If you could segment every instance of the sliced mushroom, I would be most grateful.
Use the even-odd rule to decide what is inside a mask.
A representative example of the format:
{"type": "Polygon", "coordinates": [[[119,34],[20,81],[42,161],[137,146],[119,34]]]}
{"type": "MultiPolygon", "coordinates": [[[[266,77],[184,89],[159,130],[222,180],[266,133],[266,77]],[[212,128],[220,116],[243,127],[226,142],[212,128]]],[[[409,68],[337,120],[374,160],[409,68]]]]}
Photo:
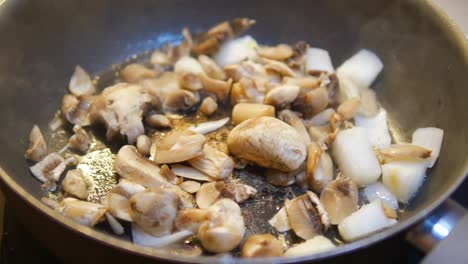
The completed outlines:
{"type": "Polygon", "coordinates": [[[130,222],[134,222],[131,216],[130,215],[130,205],[129,198],[114,192],[110,192],[105,198],[105,202],[104,203],[107,207],[110,213],[115,217],[122,220],[130,222]]]}
{"type": "Polygon", "coordinates": [[[159,114],[151,114],[145,118],[145,123],[152,127],[159,128],[169,128],[171,125],[170,121],[166,116],[159,114]]]}
{"type": "Polygon", "coordinates": [[[329,239],[320,235],[318,235],[301,243],[294,245],[287,250],[284,254],[284,256],[289,257],[296,257],[308,255],[330,250],[336,247],[329,239]]]}
{"type": "Polygon", "coordinates": [[[25,158],[36,162],[41,160],[46,156],[48,151],[47,146],[41,131],[39,127],[35,124],[29,135],[29,144],[28,148],[25,153],[25,158]]]}
{"type": "Polygon", "coordinates": [[[317,77],[311,76],[307,76],[305,77],[294,77],[296,78],[287,77],[283,78],[283,79],[282,83],[286,85],[292,85],[297,86],[303,89],[314,89],[319,87],[320,85],[320,81],[317,77]]]}
{"type": "Polygon", "coordinates": [[[300,169],[295,170],[291,172],[283,172],[278,170],[272,169],[267,169],[265,172],[266,181],[271,184],[275,186],[280,186],[284,187],[289,186],[295,183],[296,182],[296,178],[294,177],[300,172],[301,166],[300,169]]]}
{"type": "Polygon", "coordinates": [[[222,101],[228,96],[233,82],[232,79],[228,79],[227,81],[219,80],[209,77],[206,75],[199,75],[199,77],[201,81],[205,91],[214,95],[221,101],[222,101]]]}
{"type": "Polygon", "coordinates": [[[240,158],[251,161],[263,167],[276,169],[287,172],[295,170],[302,164],[306,157],[306,147],[299,133],[293,128],[287,124],[273,117],[261,117],[249,119],[236,126],[230,133],[227,141],[230,152],[240,158]]]}
{"type": "Polygon", "coordinates": [[[300,134],[303,141],[306,145],[310,144],[311,142],[309,134],[302,121],[298,114],[288,109],[282,111],[278,114],[278,118],[282,120],[291,126],[300,134]]]}
{"type": "Polygon", "coordinates": [[[303,120],[304,125],[307,127],[316,126],[323,126],[328,124],[333,114],[336,114],[335,110],[332,108],[328,108],[323,111],[315,115],[311,118],[309,119],[303,120]]]}
{"type": "Polygon", "coordinates": [[[232,173],[234,166],[234,161],[227,154],[212,147],[208,144],[204,144],[202,154],[187,161],[194,167],[199,170],[216,179],[227,179],[232,173]]]}
{"type": "Polygon", "coordinates": [[[65,191],[70,194],[81,199],[86,200],[89,194],[87,185],[85,181],[84,176],[81,170],[79,169],[75,169],[73,170],[69,170],[66,175],[62,182],[62,186],[65,191]]]}
{"type": "Polygon", "coordinates": [[[180,184],[179,185],[180,188],[185,191],[192,194],[198,192],[200,189],[201,185],[199,182],[191,181],[185,181],[180,184]]]}
{"type": "Polygon", "coordinates": [[[218,105],[215,100],[211,97],[206,97],[202,102],[200,106],[200,112],[201,112],[206,115],[212,115],[218,109],[218,105]]]}
{"type": "Polygon", "coordinates": [[[308,184],[312,189],[313,190],[319,192],[324,186],[320,180],[315,178],[315,172],[320,160],[322,154],[322,150],[318,144],[314,142],[313,142],[307,146],[307,176],[308,184]]]}
{"type": "Polygon", "coordinates": [[[220,67],[216,63],[213,59],[205,55],[201,55],[197,58],[202,67],[205,73],[210,77],[214,79],[221,80],[222,80],[226,79],[226,75],[220,67]]]}
{"type": "Polygon", "coordinates": [[[265,46],[261,46],[257,48],[257,52],[259,56],[269,59],[282,61],[287,59],[291,57],[294,53],[294,50],[289,46],[285,44],[279,44],[279,45],[271,47],[265,46]]]}
{"type": "Polygon", "coordinates": [[[145,158],[140,155],[135,147],[130,145],[126,145],[121,148],[117,154],[114,165],[116,171],[121,177],[131,181],[142,185],[146,187],[158,187],[164,185],[170,185],[171,183],[159,173],[160,169],[157,165],[145,158]]]}
{"type": "Polygon", "coordinates": [[[196,124],[188,128],[188,130],[201,134],[207,134],[217,130],[225,126],[229,121],[229,117],[228,117],[217,120],[205,122],[196,124]]]}
{"type": "Polygon", "coordinates": [[[122,79],[126,82],[132,83],[136,83],[141,80],[149,78],[153,78],[156,77],[156,72],[147,68],[143,65],[135,63],[133,63],[128,65],[123,69],[121,70],[119,74],[122,79]]]}
{"type": "Polygon", "coordinates": [[[166,189],[170,190],[174,192],[178,195],[179,200],[178,201],[177,207],[182,210],[185,209],[194,208],[196,207],[196,203],[194,197],[189,193],[183,190],[177,185],[171,185],[169,186],[163,186],[164,189],[166,189]]]}
{"type": "Polygon", "coordinates": [[[144,156],[148,156],[150,153],[151,144],[152,144],[151,138],[145,135],[141,135],[137,138],[136,145],[137,149],[140,154],[144,156]]]}
{"type": "Polygon", "coordinates": [[[287,212],[285,207],[283,207],[267,222],[272,226],[279,232],[285,232],[290,230],[291,228],[290,220],[289,220],[287,212]]]}
{"type": "Polygon", "coordinates": [[[286,62],[288,66],[295,68],[300,68],[304,66],[305,56],[305,54],[309,46],[305,41],[299,41],[299,42],[295,44],[293,48],[294,52],[293,56],[289,58],[286,62]]]}
{"type": "Polygon", "coordinates": [[[312,141],[317,142],[320,146],[324,146],[325,144],[329,144],[331,143],[334,136],[331,130],[330,131],[330,126],[324,125],[326,126],[310,126],[309,129],[309,134],[312,141]]]}
{"type": "Polygon", "coordinates": [[[64,198],[56,209],[57,211],[66,217],[71,219],[76,222],[90,227],[96,225],[104,216],[107,211],[106,207],[100,204],[93,203],[89,202],[81,201],[74,198],[64,198]]]}
{"type": "Polygon", "coordinates": [[[154,66],[160,65],[161,66],[169,66],[171,63],[171,59],[169,54],[167,53],[172,53],[172,48],[168,48],[167,51],[169,52],[163,52],[163,51],[158,49],[154,51],[151,55],[150,59],[150,63],[154,66]]]}
{"type": "Polygon", "coordinates": [[[200,171],[191,167],[184,166],[179,164],[174,164],[176,165],[171,165],[172,170],[176,175],[184,178],[191,179],[199,181],[209,181],[207,182],[215,181],[215,179],[200,171]]]}
{"type": "Polygon", "coordinates": [[[296,77],[297,74],[286,64],[285,63],[274,60],[266,59],[265,58],[263,59],[265,62],[265,70],[275,72],[283,76],[290,77],[296,77]]]}
{"type": "Polygon", "coordinates": [[[250,198],[255,196],[257,192],[257,190],[251,186],[241,183],[239,179],[234,179],[232,180],[228,180],[226,183],[226,190],[231,194],[225,194],[224,189],[222,193],[223,194],[229,199],[231,195],[233,199],[233,200],[237,202],[238,203],[242,203],[250,198]]]}
{"type": "Polygon", "coordinates": [[[124,178],[120,178],[119,183],[110,191],[119,194],[127,198],[128,199],[135,194],[139,192],[145,191],[145,187],[142,185],[131,181],[124,178]]]}
{"type": "Polygon", "coordinates": [[[196,105],[199,101],[199,97],[195,93],[185,90],[177,90],[167,95],[164,101],[163,102],[163,109],[166,111],[173,112],[186,111],[190,109],[196,105]]]}
{"type": "Polygon", "coordinates": [[[107,129],[106,138],[109,140],[118,134],[127,136],[127,140],[131,144],[135,142],[138,136],[144,134],[144,127],[142,121],[142,116],[150,109],[155,99],[139,85],[120,83],[113,86],[107,87],[101,94],[97,96],[90,109],[90,117],[93,123],[97,122],[104,123],[107,129]]]}
{"type": "Polygon", "coordinates": [[[232,111],[232,119],[234,123],[234,124],[238,124],[248,119],[253,118],[265,116],[275,117],[275,109],[273,106],[261,104],[243,103],[239,103],[234,106],[234,107],[232,111]]]}
{"type": "Polygon", "coordinates": [[[203,146],[206,140],[204,136],[188,130],[183,131],[172,131],[166,135],[166,137],[157,143],[156,147],[157,149],[154,159],[155,162],[159,164],[168,163],[175,163],[185,161],[196,157],[203,154],[203,146]]]}
{"type": "Polygon", "coordinates": [[[179,79],[179,75],[173,72],[164,72],[157,78],[145,79],[139,82],[139,85],[145,89],[149,93],[154,97],[157,97],[162,103],[168,95],[181,89],[182,88],[179,79]]]}
{"type": "Polygon", "coordinates": [[[67,166],[65,160],[57,153],[53,152],[44,157],[41,161],[30,167],[31,172],[36,178],[42,182],[50,181],[55,182],[59,180],[61,174],[63,173],[67,166]]]}
{"type": "Polygon", "coordinates": [[[73,124],[77,124],[81,126],[86,126],[90,124],[90,121],[88,117],[88,113],[91,105],[95,98],[94,96],[87,96],[79,98],[71,94],[65,94],[62,100],[61,112],[68,121],[73,124]]]}
{"type": "Polygon", "coordinates": [[[243,238],[245,231],[244,219],[243,219],[240,208],[237,203],[229,199],[221,199],[208,209],[210,211],[214,214],[212,221],[202,224],[199,229],[198,236],[203,246],[207,251],[215,253],[221,253],[228,252],[238,246],[243,238]]]}
{"type": "Polygon", "coordinates": [[[73,95],[78,96],[91,95],[95,93],[96,89],[90,77],[86,71],[81,67],[79,66],[80,65],[76,66],[73,74],[70,80],[69,85],[69,90],[73,95]]]}
{"type": "Polygon", "coordinates": [[[174,64],[179,58],[186,56],[190,56],[191,50],[194,45],[192,37],[190,32],[187,28],[183,28],[182,31],[182,35],[184,38],[182,42],[177,46],[173,49],[171,56],[171,60],[174,64]]]}
{"type": "Polygon", "coordinates": [[[218,51],[220,45],[225,41],[233,37],[234,33],[229,22],[225,21],[214,26],[207,31],[199,35],[195,39],[195,44],[192,49],[192,52],[196,54],[207,54],[211,55],[218,51]]]}
{"type": "Polygon", "coordinates": [[[330,225],[327,213],[322,206],[318,197],[312,192],[308,191],[307,193],[285,203],[285,206],[292,229],[300,238],[306,240],[323,233],[330,225]]]}
{"type": "Polygon", "coordinates": [[[341,177],[343,176],[337,178],[326,186],[322,192],[320,196],[320,200],[323,206],[328,213],[330,219],[330,223],[334,225],[340,224],[342,220],[354,212],[358,209],[358,190],[356,184],[352,180],[347,177],[341,177]]]}
{"type": "Polygon", "coordinates": [[[283,250],[282,243],[276,238],[270,234],[256,234],[247,238],[242,247],[241,253],[243,257],[251,258],[262,257],[277,257],[283,255],[283,250]]]}
{"type": "Polygon", "coordinates": [[[297,97],[299,94],[300,89],[298,86],[290,85],[281,85],[275,88],[274,88],[267,93],[265,97],[264,102],[265,104],[272,105],[277,108],[284,108],[294,101],[297,97]]]}
{"type": "Polygon", "coordinates": [[[73,132],[76,133],[70,137],[68,142],[69,146],[81,152],[85,152],[89,150],[91,142],[91,139],[88,133],[79,125],[75,125],[73,128],[73,132]]]}
{"type": "Polygon", "coordinates": [[[302,113],[305,117],[309,117],[321,112],[327,107],[329,102],[328,93],[327,89],[325,87],[321,87],[310,91],[298,96],[298,98],[293,102],[292,107],[295,110],[302,113]]]}
{"type": "Polygon", "coordinates": [[[354,97],[344,101],[344,102],[339,105],[336,112],[342,116],[344,120],[348,120],[354,118],[354,117],[358,112],[360,105],[360,99],[356,97],[354,97]]]}
{"type": "Polygon", "coordinates": [[[146,232],[155,236],[160,236],[170,234],[173,228],[177,212],[177,205],[179,198],[178,194],[172,190],[156,187],[149,188],[142,192],[135,194],[130,200],[130,215],[137,225],[146,232]]]}
{"type": "Polygon", "coordinates": [[[430,158],[431,154],[431,150],[417,145],[409,144],[400,144],[396,145],[392,145],[388,147],[381,149],[377,149],[377,157],[379,160],[380,164],[385,164],[394,161],[421,161],[430,158]]]}
{"type": "Polygon", "coordinates": [[[221,198],[223,197],[223,192],[226,188],[226,186],[223,181],[218,181],[216,182],[210,182],[202,184],[200,189],[196,194],[196,202],[199,208],[205,209],[208,208],[221,198]]]}
{"type": "Polygon", "coordinates": [[[175,227],[179,230],[189,230],[195,233],[197,233],[201,225],[211,220],[213,214],[210,210],[193,208],[191,209],[180,210],[177,215],[175,222],[175,227]]]}

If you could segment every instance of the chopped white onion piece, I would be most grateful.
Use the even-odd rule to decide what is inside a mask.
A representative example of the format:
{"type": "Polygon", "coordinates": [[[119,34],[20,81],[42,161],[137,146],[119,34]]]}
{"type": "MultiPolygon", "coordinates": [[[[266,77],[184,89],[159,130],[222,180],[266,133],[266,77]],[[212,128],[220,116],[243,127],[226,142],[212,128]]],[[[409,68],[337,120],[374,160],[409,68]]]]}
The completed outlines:
{"type": "Polygon", "coordinates": [[[55,114],[53,119],[48,123],[48,125],[51,131],[55,131],[56,130],[63,125],[62,119],[59,114],[55,114]]]}
{"type": "Polygon", "coordinates": [[[363,49],[358,52],[347,60],[337,69],[337,73],[339,78],[346,76],[356,83],[356,84],[361,86],[370,87],[372,83],[376,78],[383,68],[383,64],[376,54],[368,50],[363,49]]]}
{"type": "Polygon", "coordinates": [[[198,125],[193,125],[187,129],[200,134],[206,134],[214,131],[222,127],[228,123],[230,119],[231,118],[227,117],[219,120],[206,122],[197,124],[198,125]]]}
{"type": "Polygon", "coordinates": [[[114,233],[118,235],[122,235],[124,233],[124,229],[122,225],[109,213],[106,213],[105,215],[108,222],[110,226],[114,233]]]}
{"type": "Polygon", "coordinates": [[[321,252],[330,250],[335,248],[336,246],[327,238],[323,236],[319,235],[316,236],[303,242],[299,244],[297,244],[288,249],[283,255],[287,257],[300,256],[308,255],[321,252]]]}
{"type": "Polygon", "coordinates": [[[200,171],[194,168],[177,164],[173,165],[171,165],[171,169],[174,173],[176,175],[185,178],[201,181],[207,181],[212,182],[210,181],[215,181],[215,179],[200,171]]]}
{"type": "Polygon", "coordinates": [[[365,117],[361,115],[358,115],[354,118],[356,126],[364,128],[369,136],[369,140],[372,146],[380,148],[384,148],[390,146],[391,142],[391,137],[388,129],[387,118],[387,113],[382,107],[379,112],[376,116],[372,117],[365,117]]]}
{"type": "Polygon", "coordinates": [[[188,73],[197,74],[201,74],[205,73],[201,65],[197,60],[193,58],[188,56],[183,56],[185,57],[182,57],[175,63],[174,68],[174,72],[180,74],[188,73]]]}
{"type": "Polygon", "coordinates": [[[311,126],[320,126],[328,124],[333,113],[335,113],[335,110],[331,108],[328,108],[319,113],[315,115],[311,118],[309,119],[303,119],[303,121],[304,125],[308,127],[311,126]]]}
{"type": "Polygon", "coordinates": [[[389,227],[397,223],[396,219],[391,219],[387,217],[384,211],[381,199],[377,199],[372,202],[361,207],[360,209],[344,219],[338,226],[339,234],[347,241],[353,241],[364,237],[381,230],[389,227]]]}
{"type": "Polygon", "coordinates": [[[380,182],[376,182],[372,184],[365,187],[362,191],[362,193],[367,202],[371,202],[377,199],[380,199],[384,203],[391,208],[395,210],[399,209],[398,201],[394,194],[388,190],[386,186],[380,182]]]}
{"type": "Polygon", "coordinates": [[[361,87],[357,85],[354,81],[347,76],[345,75],[341,75],[337,74],[339,81],[339,91],[338,89],[339,97],[339,101],[342,102],[352,98],[360,98],[361,91],[361,87]]]}
{"type": "Polygon", "coordinates": [[[160,248],[165,246],[170,245],[183,240],[192,235],[193,235],[193,232],[186,230],[176,232],[172,234],[159,237],[156,237],[145,232],[140,228],[136,224],[132,223],[132,233],[133,243],[142,246],[150,247],[155,248],[160,248]]]}
{"type": "Polygon", "coordinates": [[[382,165],[382,179],[383,183],[397,198],[401,202],[406,203],[414,196],[418,189],[422,184],[425,176],[425,172],[427,164],[427,161],[419,161],[417,162],[392,162],[382,165]]]}
{"type": "Polygon", "coordinates": [[[220,48],[219,52],[215,55],[214,60],[215,58],[216,63],[222,67],[229,65],[238,63],[248,58],[251,59],[255,58],[257,55],[256,48],[258,45],[256,41],[250,36],[248,35],[243,37],[231,40],[223,44],[220,48]]]}
{"type": "Polygon", "coordinates": [[[335,160],[344,175],[352,179],[358,186],[362,187],[377,181],[381,173],[381,168],[373,149],[369,141],[367,133],[363,128],[357,127],[352,127],[354,128],[339,131],[332,146],[332,153],[335,160]]]}
{"type": "Polygon", "coordinates": [[[428,162],[428,168],[432,168],[437,159],[439,155],[443,139],[444,132],[442,129],[433,127],[429,127],[425,128],[419,128],[415,130],[412,136],[412,144],[421,146],[427,148],[431,150],[431,156],[428,162]]]}
{"type": "Polygon", "coordinates": [[[305,67],[306,71],[324,71],[329,73],[333,73],[334,72],[334,68],[329,54],[327,50],[322,49],[318,48],[308,48],[305,54],[305,67]]]}

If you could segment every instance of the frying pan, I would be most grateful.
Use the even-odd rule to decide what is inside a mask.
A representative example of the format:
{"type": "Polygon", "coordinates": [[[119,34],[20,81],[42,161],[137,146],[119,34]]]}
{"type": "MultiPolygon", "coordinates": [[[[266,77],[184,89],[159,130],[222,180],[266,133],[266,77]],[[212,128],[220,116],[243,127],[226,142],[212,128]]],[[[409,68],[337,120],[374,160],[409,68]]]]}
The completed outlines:
{"type": "Polygon", "coordinates": [[[305,261],[325,259],[367,247],[404,230],[426,217],[445,200],[462,181],[467,172],[468,162],[466,151],[468,147],[468,112],[465,105],[467,96],[468,50],[465,38],[446,16],[429,1],[417,0],[394,0],[352,1],[348,0],[224,1],[141,0],[137,1],[111,0],[89,1],[53,0],[31,1],[19,0],[13,1],[5,0],[0,7],[0,118],[2,126],[0,133],[0,159],[2,187],[7,196],[7,201],[24,225],[51,250],[69,262],[80,261],[112,260],[142,262],[158,260],[210,262],[235,261],[226,256],[190,259],[136,246],[122,238],[111,236],[104,231],[81,226],[59,215],[39,201],[44,194],[39,183],[31,176],[23,156],[29,132],[33,123],[39,124],[46,132],[48,122],[59,106],[71,73],[77,63],[93,74],[98,74],[114,64],[119,63],[133,55],[156,48],[167,42],[178,42],[181,38],[179,33],[184,26],[189,26],[194,31],[201,31],[218,22],[240,16],[254,18],[258,22],[249,33],[262,43],[292,43],[303,39],[314,46],[328,49],[336,66],[359,49],[366,48],[376,52],[386,67],[374,86],[380,100],[389,113],[392,137],[399,141],[407,140],[415,128],[429,126],[441,127],[445,132],[444,142],[438,163],[428,174],[424,185],[402,215],[398,225],[366,238],[340,247],[333,251],[292,259],[276,258],[267,261],[305,261]]]}

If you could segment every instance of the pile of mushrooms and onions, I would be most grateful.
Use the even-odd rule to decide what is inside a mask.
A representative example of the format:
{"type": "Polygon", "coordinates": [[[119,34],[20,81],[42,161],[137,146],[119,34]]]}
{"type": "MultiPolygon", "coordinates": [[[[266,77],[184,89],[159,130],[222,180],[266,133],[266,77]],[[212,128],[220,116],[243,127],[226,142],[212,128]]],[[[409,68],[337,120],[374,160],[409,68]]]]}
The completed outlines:
{"type": "Polygon", "coordinates": [[[30,134],[25,158],[31,162],[30,171],[48,191],[64,194],[57,199],[45,198],[45,202],[61,214],[83,225],[93,226],[107,223],[116,235],[122,235],[129,225],[134,243],[146,247],[182,251],[187,241],[198,241],[198,246],[189,251],[191,255],[228,253],[234,251],[246,258],[306,255],[333,249],[341,244],[328,236],[327,230],[338,230],[338,239],[344,242],[355,241],[396,224],[402,208],[413,198],[424,180],[426,170],[434,165],[441,149],[443,130],[432,127],[420,128],[414,131],[411,142],[393,142],[388,127],[387,112],[379,104],[371,85],[383,69],[383,63],[376,54],[364,48],[334,68],[329,52],[302,41],[294,44],[260,45],[251,35],[240,36],[256,22],[247,18],[238,18],[217,25],[202,33],[193,34],[187,29],[182,30],[183,40],[178,46],[167,45],[154,51],[147,64],[130,63],[121,69],[116,83],[98,91],[96,84],[82,67],[76,66],[70,81],[67,94],[63,98],[60,113],[50,125],[52,131],[62,126],[73,133],[67,142],[58,151],[48,145],[40,127],[35,124],[30,134]],[[271,233],[247,235],[241,204],[256,195],[257,190],[233,176],[233,171],[247,166],[262,167],[264,182],[281,188],[295,184],[303,188],[303,194],[284,201],[284,205],[267,221],[272,226],[271,233]],[[98,201],[89,200],[89,173],[76,166],[94,144],[93,130],[103,129],[107,142],[124,142],[115,155],[114,168],[119,182],[98,201]],[[177,126],[177,120],[189,115],[202,117],[206,121],[183,127],[177,126]],[[293,232],[298,238],[297,243],[288,246],[281,242],[278,235],[293,232]],[[222,131],[227,137],[211,137],[222,131]]]}

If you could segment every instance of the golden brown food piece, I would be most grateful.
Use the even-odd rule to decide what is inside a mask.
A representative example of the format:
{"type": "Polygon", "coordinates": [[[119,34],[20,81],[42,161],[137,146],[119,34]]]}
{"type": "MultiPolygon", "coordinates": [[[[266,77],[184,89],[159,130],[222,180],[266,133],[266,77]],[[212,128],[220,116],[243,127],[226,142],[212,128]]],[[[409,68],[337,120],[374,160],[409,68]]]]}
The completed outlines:
{"type": "Polygon", "coordinates": [[[322,192],[320,196],[320,200],[323,206],[328,213],[330,219],[330,223],[334,225],[340,224],[342,220],[354,212],[358,209],[358,191],[357,186],[352,180],[347,177],[340,176],[326,186],[322,192]]]}
{"type": "Polygon", "coordinates": [[[32,161],[36,161],[36,162],[41,160],[47,155],[48,149],[44,138],[40,129],[37,125],[34,125],[29,135],[29,144],[28,148],[25,153],[25,158],[32,161]]]}
{"type": "Polygon", "coordinates": [[[186,111],[190,109],[196,105],[199,101],[199,97],[198,94],[185,90],[177,90],[167,95],[163,102],[163,108],[165,111],[174,112],[186,111]]]}
{"type": "Polygon", "coordinates": [[[243,103],[239,103],[234,106],[234,107],[232,111],[232,119],[234,123],[234,124],[238,124],[246,120],[251,118],[255,118],[265,116],[275,117],[275,109],[273,106],[261,104],[243,103]]]}
{"type": "Polygon", "coordinates": [[[123,69],[121,70],[119,74],[122,79],[126,82],[132,83],[136,83],[141,80],[149,78],[153,78],[156,77],[156,72],[147,68],[143,65],[135,63],[133,63],[128,65],[123,69]]]}
{"type": "Polygon", "coordinates": [[[264,99],[264,104],[272,105],[276,108],[284,108],[294,101],[297,97],[299,94],[300,89],[299,86],[291,85],[281,85],[274,88],[267,93],[264,99]]]}
{"type": "Polygon", "coordinates": [[[80,224],[92,227],[98,223],[104,216],[107,211],[106,207],[100,204],[82,201],[78,200],[74,198],[64,198],[60,203],[56,210],[63,215],[67,217],[80,224]]]}
{"type": "Polygon", "coordinates": [[[200,63],[205,73],[210,77],[214,79],[221,80],[222,80],[226,79],[226,75],[219,65],[217,65],[215,61],[211,58],[205,55],[201,55],[197,58],[200,63]]]}
{"type": "Polygon", "coordinates": [[[298,98],[293,102],[292,107],[295,110],[301,113],[306,117],[310,117],[324,110],[328,105],[329,101],[328,92],[324,86],[319,88],[315,89],[298,96],[298,98]]]}
{"type": "Polygon", "coordinates": [[[202,154],[196,157],[189,160],[188,161],[193,167],[199,170],[216,179],[227,179],[232,173],[234,166],[234,161],[227,154],[212,147],[208,144],[204,144],[203,150],[202,154]]]}
{"type": "Polygon", "coordinates": [[[168,163],[175,163],[185,161],[196,157],[203,154],[203,148],[206,138],[202,135],[189,130],[183,131],[172,131],[163,139],[156,143],[156,153],[154,159],[155,162],[159,164],[168,163]]]}
{"type": "Polygon", "coordinates": [[[139,153],[144,156],[148,156],[150,153],[151,144],[152,144],[151,138],[145,135],[140,135],[137,139],[136,146],[139,153]]]}
{"type": "Polygon", "coordinates": [[[65,191],[66,192],[76,197],[81,199],[86,200],[89,194],[87,185],[84,179],[84,175],[80,169],[75,169],[73,170],[69,170],[66,175],[62,182],[62,186],[65,191]]]}
{"type": "Polygon", "coordinates": [[[242,247],[241,254],[242,252],[242,257],[252,258],[263,257],[277,257],[283,255],[283,250],[282,243],[276,238],[270,234],[256,234],[247,238],[242,247]]]}
{"type": "Polygon", "coordinates": [[[211,97],[206,97],[202,102],[202,103],[200,106],[200,112],[201,112],[206,115],[212,115],[218,109],[218,105],[215,100],[211,97]]]}
{"type": "Polygon", "coordinates": [[[282,61],[287,59],[291,57],[294,53],[294,50],[289,46],[285,44],[278,44],[280,45],[270,47],[268,46],[261,46],[257,48],[257,54],[261,57],[263,57],[269,59],[282,61]]]}
{"type": "Polygon", "coordinates": [[[260,117],[246,120],[235,127],[230,133],[227,141],[230,152],[239,158],[251,161],[261,166],[287,172],[295,170],[302,164],[306,157],[306,147],[299,133],[294,128],[283,122],[273,117],[260,117]]]}
{"type": "Polygon", "coordinates": [[[392,161],[421,161],[430,158],[432,151],[426,148],[417,145],[409,144],[399,144],[397,145],[392,145],[388,147],[381,149],[377,149],[377,158],[381,164],[385,164],[392,161]]]}
{"type": "Polygon", "coordinates": [[[159,114],[151,114],[145,118],[145,123],[152,127],[157,128],[169,128],[171,125],[170,121],[166,116],[159,114]]]}

